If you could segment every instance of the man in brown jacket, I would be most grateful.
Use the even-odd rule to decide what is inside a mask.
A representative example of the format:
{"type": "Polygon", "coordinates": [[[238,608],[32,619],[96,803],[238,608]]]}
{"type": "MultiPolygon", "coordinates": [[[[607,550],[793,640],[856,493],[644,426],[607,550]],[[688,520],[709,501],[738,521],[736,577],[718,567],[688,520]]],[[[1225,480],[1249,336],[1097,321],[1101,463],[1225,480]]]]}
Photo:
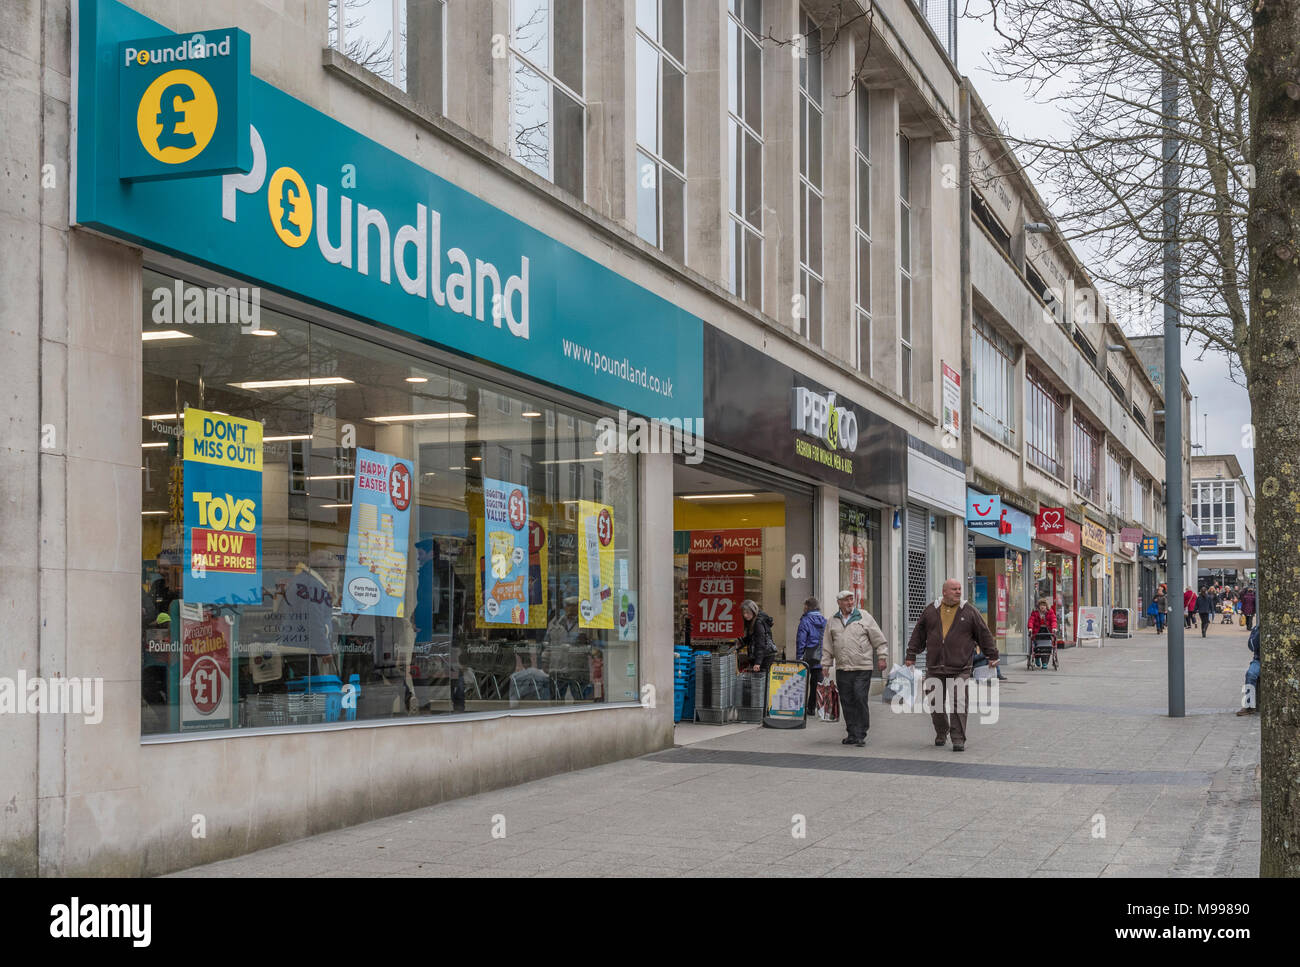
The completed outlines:
{"type": "Polygon", "coordinates": [[[992,668],[998,665],[998,653],[993,637],[979,612],[966,601],[961,600],[961,582],[950,578],[943,585],[941,600],[928,605],[916,625],[905,654],[905,665],[914,666],[917,654],[924,648],[926,656],[926,678],[924,694],[927,701],[935,702],[931,714],[936,734],[935,746],[943,746],[951,732],[953,752],[964,751],[966,735],[965,687],[971,673],[975,646],[979,646],[992,668]],[[945,714],[945,699],[952,701],[952,708],[945,714]],[[954,693],[950,698],[948,691],[950,681],[954,687],[954,693]]]}

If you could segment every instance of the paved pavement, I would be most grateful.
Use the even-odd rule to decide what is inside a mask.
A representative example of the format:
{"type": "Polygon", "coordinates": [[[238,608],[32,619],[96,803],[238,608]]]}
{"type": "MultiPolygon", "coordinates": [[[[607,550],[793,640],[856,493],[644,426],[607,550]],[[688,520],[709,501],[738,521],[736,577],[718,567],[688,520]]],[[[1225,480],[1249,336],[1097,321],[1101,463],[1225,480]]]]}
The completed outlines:
{"type": "Polygon", "coordinates": [[[178,876],[871,876],[1256,876],[1259,856],[1259,718],[1236,716],[1248,655],[1244,628],[1214,624],[1207,639],[1187,634],[1186,718],[1165,717],[1166,638],[1144,629],[1130,640],[1062,651],[1059,672],[1007,667],[996,722],[980,723],[972,713],[966,752],[934,747],[928,715],[894,714],[878,700],[871,706],[872,726],[865,749],[842,746],[843,725],[815,722],[799,731],[683,726],[674,749],[438,805],[182,872],[178,876]]]}

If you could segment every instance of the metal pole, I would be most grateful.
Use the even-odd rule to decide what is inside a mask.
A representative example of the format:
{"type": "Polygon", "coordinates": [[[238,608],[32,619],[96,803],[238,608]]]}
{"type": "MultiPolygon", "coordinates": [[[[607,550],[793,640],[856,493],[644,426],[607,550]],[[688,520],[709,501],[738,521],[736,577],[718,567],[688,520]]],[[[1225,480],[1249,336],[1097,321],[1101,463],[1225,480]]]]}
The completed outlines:
{"type": "Polygon", "coordinates": [[[1168,603],[1178,601],[1179,608],[1170,607],[1171,617],[1178,613],[1179,620],[1170,620],[1167,630],[1168,713],[1170,717],[1183,717],[1185,713],[1184,623],[1181,618],[1184,581],[1182,515],[1182,416],[1181,357],[1178,329],[1179,278],[1178,205],[1176,190],[1178,181],[1176,123],[1178,108],[1178,83],[1172,72],[1166,71],[1163,78],[1162,93],[1165,132],[1162,148],[1164,197],[1163,201],[1164,379],[1167,561],[1168,603]]]}

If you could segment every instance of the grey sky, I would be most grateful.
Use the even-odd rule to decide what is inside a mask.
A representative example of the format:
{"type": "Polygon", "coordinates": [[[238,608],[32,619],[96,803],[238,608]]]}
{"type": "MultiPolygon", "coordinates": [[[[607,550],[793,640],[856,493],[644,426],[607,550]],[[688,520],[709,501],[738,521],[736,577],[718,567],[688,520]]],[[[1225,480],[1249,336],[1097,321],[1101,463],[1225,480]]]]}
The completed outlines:
{"type": "MultiPolygon", "coordinates": [[[[1058,108],[1051,104],[1030,101],[1030,94],[1022,83],[996,81],[989,70],[989,52],[997,46],[999,40],[987,15],[987,0],[958,0],[959,8],[967,13],[958,24],[958,66],[971,80],[993,117],[1012,134],[1042,138],[1067,134],[1067,126],[1058,108]]],[[[1183,348],[1183,366],[1192,393],[1198,397],[1198,412],[1192,437],[1193,443],[1208,443],[1208,449],[1198,449],[1195,453],[1236,453],[1253,490],[1253,452],[1245,445],[1244,427],[1250,423],[1250,402],[1244,387],[1230,380],[1228,361],[1222,354],[1207,352],[1199,361],[1200,349],[1194,344],[1183,348]],[[1203,432],[1208,414],[1208,434],[1203,432]]],[[[1050,207],[1053,198],[1048,185],[1039,183],[1038,188],[1050,207]]],[[[1087,261],[1091,253],[1079,246],[1079,256],[1087,261]]]]}

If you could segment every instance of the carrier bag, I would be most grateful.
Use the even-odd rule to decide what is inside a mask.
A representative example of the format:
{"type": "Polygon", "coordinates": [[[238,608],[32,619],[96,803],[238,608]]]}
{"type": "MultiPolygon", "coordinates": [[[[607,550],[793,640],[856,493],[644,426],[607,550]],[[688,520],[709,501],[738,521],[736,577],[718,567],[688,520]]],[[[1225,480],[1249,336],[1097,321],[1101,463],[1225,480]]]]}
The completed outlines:
{"type": "Polygon", "coordinates": [[[911,711],[921,699],[922,674],[915,667],[895,664],[888,673],[882,697],[887,704],[899,705],[904,711],[911,711]]]}
{"type": "Polygon", "coordinates": [[[827,722],[839,722],[840,707],[838,691],[835,681],[820,681],[817,687],[816,708],[817,717],[821,720],[827,722]]]}

